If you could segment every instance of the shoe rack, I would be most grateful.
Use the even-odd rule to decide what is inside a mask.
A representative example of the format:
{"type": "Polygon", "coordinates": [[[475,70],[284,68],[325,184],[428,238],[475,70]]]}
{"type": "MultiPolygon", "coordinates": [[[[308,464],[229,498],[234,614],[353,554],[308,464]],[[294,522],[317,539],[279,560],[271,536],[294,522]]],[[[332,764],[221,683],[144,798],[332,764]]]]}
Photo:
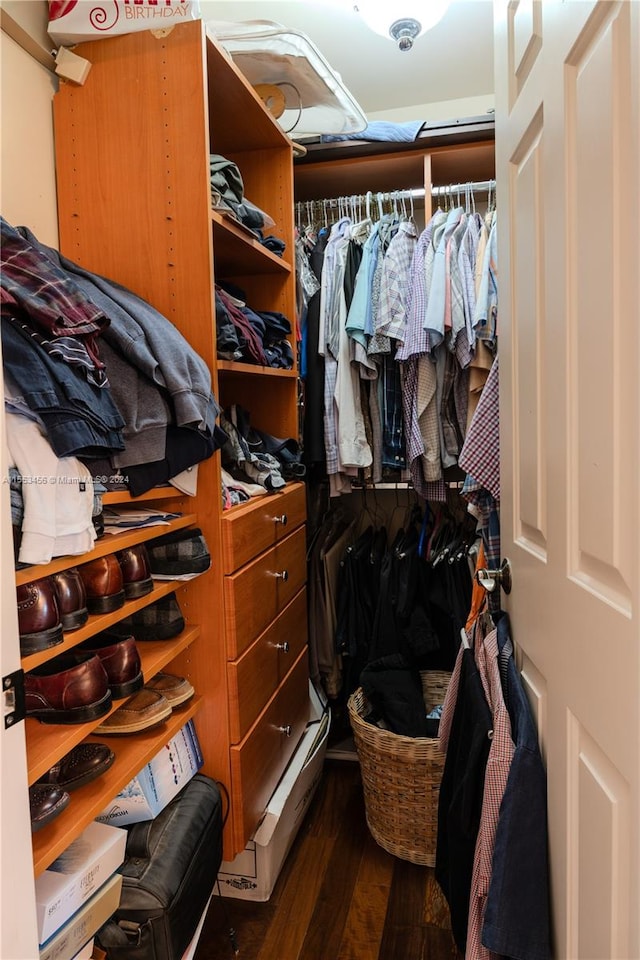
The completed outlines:
{"type": "MultiPolygon", "coordinates": [[[[292,146],[249,85],[198,20],[161,31],[150,31],[79,44],[75,51],[92,65],[83,87],[63,82],[54,99],[54,115],[60,251],[86,268],[123,284],[165,314],[210,366],[213,392],[222,407],[238,402],[250,412],[252,425],[277,437],[298,437],[297,368],[286,372],[216,359],[214,280],[227,279],[246,291],[248,303],[257,310],[279,310],[295,324],[292,146]],[[220,153],[239,165],[248,199],[271,215],[276,225],[268,230],[286,242],[284,257],[275,256],[242,226],[210,208],[209,153],[220,153]]],[[[304,729],[308,712],[305,580],[305,489],[303,483],[288,484],[284,491],[222,512],[220,453],[199,465],[197,494],[190,498],[171,487],[157,488],[134,500],[121,492],[105,494],[105,504],[157,505],[182,515],[167,527],[143,529],[101,538],[86,556],[56,558],[47,566],[18,571],[19,584],[186,526],[201,528],[213,560],[209,571],[188,582],[155,582],[153,592],[109,614],[94,617],[57,647],[22,659],[25,672],[175,589],[186,626],[183,633],[170,641],[139,642],[145,681],[162,669],[188,678],[197,694],[161,728],[108,740],[117,758],[106,774],[73,793],[68,808],[33,837],[35,873],[43,870],[192,715],[206,762],[202,772],[221,781],[230,793],[231,805],[224,834],[224,858],[230,859],[245,846],[304,729]]],[[[34,782],[99,723],[58,726],[26,719],[29,784],[34,782]]]]}

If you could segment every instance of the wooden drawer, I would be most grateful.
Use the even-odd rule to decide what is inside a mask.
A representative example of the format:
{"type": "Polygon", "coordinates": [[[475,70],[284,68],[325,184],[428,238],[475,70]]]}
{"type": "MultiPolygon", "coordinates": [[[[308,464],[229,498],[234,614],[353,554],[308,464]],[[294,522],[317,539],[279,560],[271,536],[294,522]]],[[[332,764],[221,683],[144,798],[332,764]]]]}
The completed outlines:
{"type": "Polygon", "coordinates": [[[299,591],[306,581],[306,529],[304,525],[284,540],[235,573],[225,577],[224,587],[227,658],[233,660],[240,656],[277,616],[299,591]]]}
{"type": "Polygon", "coordinates": [[[308,657],[305,649],[279,689],[242,742],[231,748],[232,798],[234,809],[234,846],[237,851],[243,849],[256,827],[274,790],[302,735],[309,717],[308,657]]]}
{"type": "Polygon", "coordinates": [[[306,519],[306,492],[304,484],[297,483],[289,486],[281,493],[259,498],[250,503],[235,507],[223,514],[221,523],[222,533],[222,548],[224,572],[231,573],[288,535],[306,519]]]}
{"type": "Polygon", "coordinates": [[[240,658],[228,664],[229,709],[231,742],[235,743],[242,739],[276,690],[307,642],[307,629],[306,590],[304,587],[240,658]]]}

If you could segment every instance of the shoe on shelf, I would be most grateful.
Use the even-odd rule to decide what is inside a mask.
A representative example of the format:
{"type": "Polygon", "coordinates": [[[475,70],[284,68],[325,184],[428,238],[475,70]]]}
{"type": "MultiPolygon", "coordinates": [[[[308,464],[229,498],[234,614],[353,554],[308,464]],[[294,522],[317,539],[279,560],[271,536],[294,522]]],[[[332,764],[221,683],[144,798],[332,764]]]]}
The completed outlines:
{"type": "Polygon", "coordinates": [[[54,787],[70,792],[92,781],[109,769],[115,760],[115,754],[106,744],[90,742],[82,742],[76,746],[48,770],[46,774],[37,781],[37,785],[54,787]]]}
{"type": "Polygon", "coordinates": [[[63,642],[64,638],[54,587],[48,577],[18,585],[16,589],[20,648],[21,655],[25,656],[45,650],[63,642]]]}
{"type": "Polygon", "coordinates": [[[73,656],[63,654],[27,672],[24,678],[26,715],[48,723],[85,723],[103,716],[111,709],[112,699],[105,670],[98,656],[86,653],[80,663],[73,656]]]}
{"type": "Polygon", "coordinates": [[[144,544],[139,544],[119,551],[116,555],[122,571],[125,594],[127,599],[132,599],[144,596],[153,591],[153,585],[147,552],[144,544]]]}
{"type": "Polygon", "coordinates": [[[70,800],[69,793],[57,786],[37,783],[29,787],[29,796],[31,828],[33,834],[58,816],[66,807],[70,800]]]}
{"type": "Polygon", "coordinates": [[[109,686],[113,700],[130,696],[143,686],[144,680],[139,653],[133,636],[121,637],[108,631],[104,631],[75,647],[69,654],[80,659],[88,653],[94,654],[99,658],[106,673],[109,686]]]}
{"type": "Polygon", "coordinates": [[[154,727],[163,723],[170,717],[172,712],[170,704],[161,693],[143,687],[111,714],[95,729],[94,733],[101,736],[134,734],[154,727]]]}
{"type": "Polygon", "coordinates": [[[185,678],[162,672],[158,672],[145,686],[146,689],[151,689],[161,693],[167,700],[172,708],[180,705],[191,699],[195,695],[195,690],[191,683],[185,678]]]}
{"type": "Polygon", "coordinates": [[[133,635],[137,641],[162,640],[170,639],[178,635],[184,630],[185,624],[175,593],[171,593],[124,618],[110,628],[111,632],[121,635],[133,635]]]}
{"type": "Polygon", "coordinates": [[[54,589],[63,630],[68,632],[78,629],[86,623],[89,614],[87,606],[85,587],[77,568],[73,567],[53,574],[49,577],[54,589]]]}
{"type": "Polygon", "coordinates": [[[175,531],[150,541],[146,545],[152,575],[170,578],[176,576],[194,575],[207,571],[211,564],[211,557],[204,537],[200,528],[189,528],[175,531]]]}
{"type": "Polygon", "coordinates": [[[125,594],[122,571],[115,554],[109,554],[83,564],[78,567],[85,589],[89,613],[97,614],[111,612],[122,607],[125,601],[125,594]]]}

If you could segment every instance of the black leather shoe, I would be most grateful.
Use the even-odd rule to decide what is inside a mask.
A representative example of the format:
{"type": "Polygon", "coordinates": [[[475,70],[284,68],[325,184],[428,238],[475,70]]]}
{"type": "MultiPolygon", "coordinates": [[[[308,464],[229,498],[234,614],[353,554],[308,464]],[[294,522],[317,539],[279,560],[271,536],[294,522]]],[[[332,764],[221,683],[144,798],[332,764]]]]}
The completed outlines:
{"type": "Polygon", "coordinates": [[[29,794],[31,829],[33,834],[54,819],[66,808],[70,800],[69,793],[57,786],[37,783],[29,787],[29,794]]]}
{"type": "Polygon", "coordinates": [[[115,754],[106,744],[90,742],[82,742],[75,747],[48,770],[46,774],[37,781],[38,785],[54,787],[70,792],[92,781],[109,769],[115,760],[115,754]]]}

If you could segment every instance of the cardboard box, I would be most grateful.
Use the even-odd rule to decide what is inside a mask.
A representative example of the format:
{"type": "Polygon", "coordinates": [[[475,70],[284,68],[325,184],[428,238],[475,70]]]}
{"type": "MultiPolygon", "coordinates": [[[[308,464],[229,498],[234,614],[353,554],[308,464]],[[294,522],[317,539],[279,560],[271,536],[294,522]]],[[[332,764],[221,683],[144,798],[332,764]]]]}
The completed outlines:
{"type": "Polygon", "coordinates": [[[267,806],[264,816],[253,837],[242,852],[230,862],[222,861],[218,877],[222,894],[231,897],[261,902],[269,899],[282,867],[321,778],[330,725],[330,710],[310,682],[310,720],[298,747],[280,782],[267,806]]]}
{"type": "Polygon", "coordinates": [[[127,836],[126,831],[113,826],[92,822],[35,881],[38,934],[39,943],[44,944],[108,879],[123,862],[127,836]]]}
{"type": "Polygon", "coordinates": [[[99,822],[121,826],[155,818],[168,804],[203,765],[203,758],[193,721],[189,721],[123,789],[96,818],[99,822]]]}
{"type": "Polygon", "coordinates": [[[77,960],[77,955],[84,959],[85,955],[91,957],[93,951],[86,952],[95,934],[117,909],[119,905],[122,885],[122,876],[116,872],[97,892],[49,941],[40,948],[39,960],[77,960]]]}
{"type": "Polygon", "coordinates": [[[72,960],[91,960],[93,954],[94,940],[93,936],[89,941],[75,956],[72,960]]]}

